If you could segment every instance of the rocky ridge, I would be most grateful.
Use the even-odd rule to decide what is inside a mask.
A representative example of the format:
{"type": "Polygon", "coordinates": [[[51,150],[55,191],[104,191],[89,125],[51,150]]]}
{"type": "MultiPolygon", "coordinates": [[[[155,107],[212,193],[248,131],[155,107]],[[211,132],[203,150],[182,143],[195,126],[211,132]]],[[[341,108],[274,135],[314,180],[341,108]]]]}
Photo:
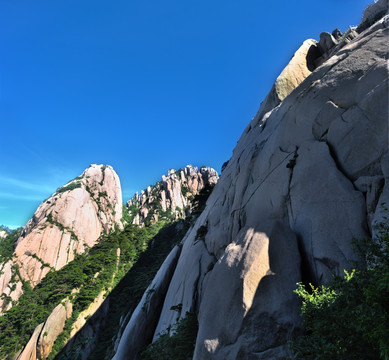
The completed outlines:
{"type": "MultiPolygon", "coordinates": [[[[371,236],[374,224],[384,218],[380,204],[389,200],[388,169],[388,60],[389,16],[385,17],[363,30],[351,29],[339,40],[323,32],[318,43],[306,42],[299,53],[281,77],[293,76],[295,68],[301,75],[295,85],[292,81],[277,82],[288,84],[287,94],[280,92],[280,87],[274,86],[271,93],[243,133],[201,216],[185,236],[179,259],[168,289],[154,334],[154,340],[163,332],[168,332],[187,312],[198,313],[199,326],[194,355],[194,360],[221,359],[284,359],[290,356],[287,343],[301,332],[298,298],[292,293],[298,281],[325,284],[334,274],[342,275],[344,269],[349,269],[355,257],[351,243],[352,239],[371,236]],[[316,55],[308,60],[306,56],[312,46],[316,55]],[[309,71],[300,71],[305,65],[309,71]]],[[[133,333],[130,320],[119,344],[115,360],[125,359],[130,352],[135,360],[138,355],[125,334],[133,333]]],[[[388,12],[387,0],[384,4],[388,12]]]]}
{"type": "Polygon", "coordinates": [[[122,228],[122,198],[119,178],[111,166],[91,165],[82,175],[69,182],[59,189],[39,206],[34,215],[24,228],[16,243],[12,259],[0,265],[0,309],[6,310],[12,306],[12,301],[16,301],[21,295],[23,282],[29,282],[32,287],[36,286],[51,269],[58,270],[74,259],[75,255],[83,252],[94,245],[99,237],[103,232],[108,233],[117,227],[122,228]]]}
{"type": "Polygon", "coordinates": [[[213,168],[203,166],[199,169],[188,164],[184,169],[175,170],[170,168],[167,176],[163,175],[162,180],[154,186],[149,186],[139,194],[137,192],[127,203],[127,207],[131,216],[133,224],[144,226],[145,223],[154,222],[163,219],[175,219],[184,217],[190,212],[195,195],[199,194],[205,187],[215,185],[218,179],[218,174],[213,168]]]}

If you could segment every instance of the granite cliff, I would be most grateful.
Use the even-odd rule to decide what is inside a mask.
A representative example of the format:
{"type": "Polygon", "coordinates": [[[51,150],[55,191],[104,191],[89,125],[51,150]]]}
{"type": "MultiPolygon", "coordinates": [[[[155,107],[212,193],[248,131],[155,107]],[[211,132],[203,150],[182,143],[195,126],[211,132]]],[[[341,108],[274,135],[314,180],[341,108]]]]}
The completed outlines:
{"type": "Polygon", "coordinates": [[[175,170],[170,168],[167,176],[163,175],[162,180],[155,185],[142,190],[140,194],[136,193],[127,203],[127,207],[131,216],[133,224],[144,226],[145,223],[154,222],[163,219],[176,219],[183,217],[191,212],[192,204],[194,197],[200,193],[206,186],[213,187],[218,179],[218,174],[214,169],[204,166],[199,169],[188,164],[184,169],[175,170]]]}
{"type": "Polygon", "coordinates": [[[17,240],[12,258],[8,261],[0,264],[0,309],[9,309],[22,293],[22,285],[26,281],[34,288],[50,270],[58,270],[74,259],[75,255],[83,252],[94,245],[103,232],[107,233],[114,230],[116,226],[122,227],[122,198],[119,178],[111,166],[91,165],[82,175],[69,182],[59,189],[39,206],[31,220],[26,224],[17,240]]]}
{"type": "Polygon", "coordinates": [[[379,0],[366,9],[361,24],[342,33],[337,29],[330,33],[321,33],[319,41],[311,39],[304,42],[281,73],[254,117],[243,132],[230,160],[224,166],[220,179],[213,168],[188,166],[177,171],[172,169],[160,182],[135,195],[122,209],[120,182],[112,167],[93,165],[80,176],[68,183],[42,204],[18,236],[12,256],[0,265],[0,305],[5,314],[0,320],[0,358],[10,360],[61,358],[136,360],[147,345],[167,335],[174,336],[176,325],[194,314],[198,322],[193,360],[284,359],[291,356],[288,343],[302,333],[298,298],[293,292],[298,282],[322,285],[351,266],[356,257],[351,244],[353,238],[372,237],[375,224],[386,218],[381,203],[389,203],[388,104],[388,0],[379,0]],[[52,275],[54,284],[46,281],[52,275]]]}
{"type": "MultiPolygon", "coordinates": [[[[209,199],[206,208],[182,241],[182,248],[165,297],[161,299],[148,290],[124,331],[114,359],[139,358],[139,348],[133,337],[140,339],[154,326],[154,342],[163,334],[174,332],[175,325],[189,313],[196,313],[199,325],[193,359],[200,360],[213,359],[284,359],[290,356],[288,345],[302,330],[299,312],[299,301],[293,292],[297,282],[324,284],[335,274],[341,275],[344,269],[349,269],[355,257],[351,243],[353,238],[364,238],[372,235],[375,223],[383,219],[381,204],[389,201],[388,106],[388,15],[381,18],[388,10],[387,2],[378,1],[369,8],[360,27],[350,29],[343,34],[337,31],[321,34],[319,42],[308,40],[302,45],[278,79],[257,113],[245,130],[209,199]],[[156,326],[148,320],[148,307],[155,309],[155,300],[163,303],[156,326]]],[[[166,280],[160,272],[151,284],[157,285],[166,280]]],[[[165,266],[177,256],[173,251],[165,266]]]]}

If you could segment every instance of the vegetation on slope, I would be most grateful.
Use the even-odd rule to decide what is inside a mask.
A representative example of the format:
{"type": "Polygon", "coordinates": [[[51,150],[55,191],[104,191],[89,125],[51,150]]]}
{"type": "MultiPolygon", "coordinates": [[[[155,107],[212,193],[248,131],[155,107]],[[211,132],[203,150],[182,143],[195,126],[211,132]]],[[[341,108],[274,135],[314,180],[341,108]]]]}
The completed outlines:
{"type": "MultiPolygon", "coordinates": [[[[73,289],[79,289],[78,293],[71,296],[73,304],[73,316],[68,322],[74,321],[80,312],[89,306],[100,292],[109,288],[136,262],[140,254],[147,248],[147,244],[157,232],[162,225],[160,224],[144,229],[139,228],[129,224],[124,231],[116,231],[109,235],[103,235],[100,239],[98,244],[85,253],[77,256],[74,260],[58,271],[50,271],[46,276],[33,290],[27,281],[23,285],[24,292],[17,303],[0,318],[0,358],[12,358],[12,355],[25,346],[37,325],[43,322],[57,305],[64,299],[70,296],[73,289]],[[117,248],[121,249],[119,270],[117,266],[117,248]]],[[[61,342],[57,342],[53,349],[53,355],[61,348],[65,339],[61,342]]]]}
{"type": "MultiPolygon", "coordinates": [[[[23,294],[10,310],[0,317],[0,359],[12,359],[13,355],[26,345],[36,326],[45,321],[55,307],[68,297],[73,303],[73,315],[66,321],[64,330],[55,342],[49,359],[69,358],[63,350],[73,326],[81,311],[85,310],[101,292],[111,293],[109,311],[103,332],[95,340],[96,348],[90,359],[102,359],[109,358],[113,351],[113,339],[118,332],[121,317],[134,309],[164,260],[173,247],[179,243],[193,221],[201,212],[212,189],[208,187],[194,199],[194,214],[187,219],[174,222],[166,222],[150,223],[144,228],[128,224],[121,232],[118,228],[112,233],[102,235],[97,244],[83,254],[76,255],[75,259],[57,272],[53,268],[33,290],[28,282],[23,283],[23,294]],[[118,260],[117,253],[120,248],[120,256],[118,260]]],[[[14,232],[3,240],[0,249],[0,261],[11,259],[18,232],[14,232]]],[[[70,354],[74,353],[74,349],[68,349],[70,354]]]]}
{"type": "Polygon", "coordinates": [[[11,259],[14,251],[15,244],[22,230],[22,228],[20,228],[16,230],[9,233],[8,234],[5,238],[1,239],[0,240],[0,264],[7,261],[11,259]]]}
{"type": "Polygon", "coordinates": [[[364,264],[359,264],[351,273],[345,272],[344,278],[338,277],[329,285],[316,288],[311,285],[311,289],[307,289],[300,283],[296,292],[303,299],[301,311],[306,332],[307,333],[291,345],[297,359],[334,360],[389,359],[389,225],[380,225],[378,229],[378,235],[375,239],[358,242],[358,248],[366,255],[364,264]]]}
{"type": "Polygon", "coordinates": [[[139,258],[137,262],[130,271],[126,274],[109,295],[109,304],[110,304],[103,331],[101,332],[96,340],[96,348],[89,357],[90,360],[96,360],[111,359],[114,354],[113,347],[113,340],[116,336],[119,330],[120,324],[120,319],[124,317],[129,311],[133,311],[141,299],[144,292],[152,280],[168,254],[175,245],[179,243],[187,230],[190,224],[189,220],[180,220],[164,227],[152,240],[149,247],[139,258]]]}
{"type": "Polygon", "coordinates": [[[171,336],[167,333],[161,335],[155,342],[151,344],[141,353],[140,360],[181,360],[192,359],[198,330],[198,323],[196,314],[187,312],[185,317],[179,321],[173,330],[173,335],[171,336]]]}
{"type": "Polygon", "coordinates": [[[175,245],[180,243],[185,234],[196,218],[200,215],[213,188],[211,185],[202,190],[199,194],[194,197],[192,215],[188,218],[169,223],[161,229],[157,235],[152,240],[149,247],[139,258],[136,264],[126,274],[109,295],[109,301],[110,305],[104,326],[104,330],[95,341],[96,345],[95,349],[88,359],[91,360],[102,360],[111,359],[114,354],[113,347],[113,343],[118,333],[120,321],[127,313],[133,311],[138,304],[144,292],[152,280],[165,259],[171,250],[175,245]]]}

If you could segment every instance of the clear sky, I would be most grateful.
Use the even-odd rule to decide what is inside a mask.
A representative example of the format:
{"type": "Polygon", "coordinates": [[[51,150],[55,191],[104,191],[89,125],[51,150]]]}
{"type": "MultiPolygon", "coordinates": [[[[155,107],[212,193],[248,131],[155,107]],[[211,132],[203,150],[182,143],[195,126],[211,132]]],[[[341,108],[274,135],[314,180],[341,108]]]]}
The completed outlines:
{"type": "Polygon", "coordinates": [[[112,1],[88,0],[0,0],[0,223],[12,227],[25,225],[41,202],[67,181],[79,175],[92,163],[112,165],[121,179],[124,201],[128,200],[134,193],[154,183],[171,168],[177,169],[188,164],[212,166],[219,171],[223,162],[229,159],[239,137],[271,87],[275,79],[304,40],[308,38],[318,39],[321,32],[359,24],[363,9],[372,1],[366,0],[270,0],[116,0],[112,1]]]}

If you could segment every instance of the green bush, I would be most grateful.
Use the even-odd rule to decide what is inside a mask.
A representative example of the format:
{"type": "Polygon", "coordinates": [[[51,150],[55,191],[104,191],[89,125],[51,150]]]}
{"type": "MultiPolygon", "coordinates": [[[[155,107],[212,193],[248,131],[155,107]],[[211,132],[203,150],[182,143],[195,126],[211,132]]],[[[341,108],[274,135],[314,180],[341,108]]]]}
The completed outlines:
{"type": "Polygon", "coordinates": [[[73,189],[80,188],[81,186],[81,182],[79,181],[74,181],[69,184],[59,188],[56,191],[57,194],[62,193],[68,191],[75,190],[73,189]]]}
{"type": "Polygon", "coordinates": [[[171,336],[167,333],[161,335],[155,342],[151,344],[141,353],[140,360],[183,360],[192,359],[198,330],[198,323],[196,314],[187,312],[185,317],[180,320],[174,328],[171,336]]]}
{"type": "Polygon", "coordinates": [[[356,359],[389,359],[389,225],[380,225],[378,229],[378,236],[374,239],[366,240],[358,242],[358,249],[364,253],[366,261],[359,265],[351,272],[345,272],[344,278],[336,277],[330,285],[317,288],[311,285],[311,289],[307,289],[299,283],[296,292],[302,300],[301,312],[306,333],[291,345],[297,359],[338,360],[356,359]]]}
{"type": "Polygon", "coordinates": [[[22,230],[22,228],[20,228],[8,234],[5,238],[1,239],[0,240],[0,264],[7,261],[11,259],[13,254],[15,244],[22,230]]]}

